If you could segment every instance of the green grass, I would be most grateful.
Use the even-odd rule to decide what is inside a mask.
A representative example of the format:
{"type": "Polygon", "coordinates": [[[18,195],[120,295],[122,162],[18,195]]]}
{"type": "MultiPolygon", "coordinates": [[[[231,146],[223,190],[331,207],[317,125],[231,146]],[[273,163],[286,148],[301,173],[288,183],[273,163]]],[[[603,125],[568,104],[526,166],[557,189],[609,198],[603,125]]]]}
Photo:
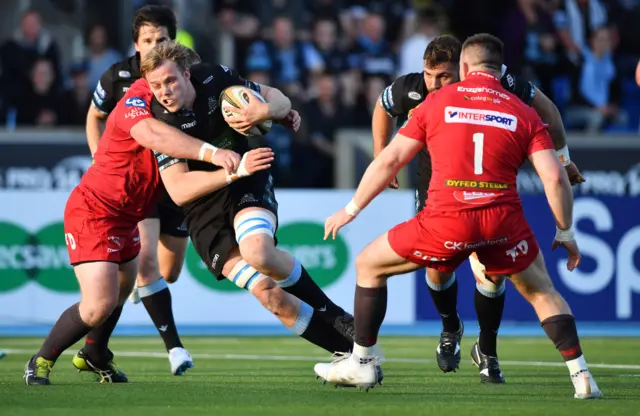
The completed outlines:
{"type": "Polygon", "coordinates": [[[77,373],[71,364],[71,355],[63,355],[52,373],[52,386],[25,386],[22,377],[25,361],[39,348],[42,338],[0,338],[0,348],[11,351],[0,363],[0,415],[138,415],[149,416],[172,415],[320,415],[324,416],[345,415],[500,415],[640,415],[640,339],[587,338],[582,341],[589,364],[606,364],[603,368],[591,368],[604,396],[604,400],[580,401],[573,399],[573,389],[565,366],[549,341],[542,338],[502,338],[499,345],[502,370],[507,379],[507,385],[489,386],[480,384],[477,371],[468,358],[473,339],[467,338],[463,344],[463,361],[457,373],[441,374],[434,361],[436,338],[418,338],[386,337],[381,340],[389,362],[384,364],[385,384],[366,393],[355,389],[335,389],[328,384],[323,386],[314,376],[312,364],[329,358],[322,351],[294,337],[261,338],[197,337],[182,340],[193,355],[197,366],[182,377],[171,376],[159,338],[119,338],[113,340],[111,347],[115,352],[118,364],[130,378],[130,384],[100,385],[87,373],[77,373]],[[131,353],[143,353],[144,357],[130,357],[131,353]],[[611,368],[606,365],[620,365],[625,368],[611,368]]]}

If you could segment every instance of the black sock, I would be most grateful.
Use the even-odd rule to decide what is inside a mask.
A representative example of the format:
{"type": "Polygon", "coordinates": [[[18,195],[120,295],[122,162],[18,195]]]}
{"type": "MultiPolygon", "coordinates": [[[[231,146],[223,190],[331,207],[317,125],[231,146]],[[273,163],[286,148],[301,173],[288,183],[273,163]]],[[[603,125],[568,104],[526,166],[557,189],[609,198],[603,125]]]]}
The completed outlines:
{"type": "Polygon", "coordinates": [[[331,353],[338,352],[347,352],[351,351],[353,344],[340,334],[331,326],[317,313],[313,312],[312,316],[306,329],[300,336],[306,340],[331,353]]]}
{"type": "Polygon", "coordinates": [[[183,346],[179,337],[172,310],[172,301],[171,294],[168,287],[163,279],[157,281],[164,283],[164,288],[156,292],[146,295],[144,289],[156,284],[157,282],[150,285],[137,288],[142,302],[158,331],[165,345],[167,351],[177,347],[183,348],[183,346]]]}
{"type": "Polygon", "coordinates": [[[565,361],[569,361],[580,357],[582,352],[575,322],[575,319],[572,315],[566,314],[551,316],[540,323],[548,337],[554,344],[556,348],[562,355],[565,361]]]}
{"type": "Polygon", "coordinates": [[[502,293],[494,297],[485,296],[476,288],[474,295],[474,304],[480,328],[480,332],[478,344],[481,352],[487,356],[497,357],[497,336],[501,321],[505,303],[505,292],[503,285],[502,293]]]}
{"type": "Polygon", "coordinates": [[[92,329],[80,318],[79,307],[79,303],[76,303],[63,312],[48,335],[36,357],[41,357],[55,362],[64,351],[83,338],[92,329]]]}
{"type": "Polygon", "coordinates": [[[441,317],[444,332],[453,333],[457,332],[460,328],[460,323],[457,312],[458,283],[455,275],[450,279],[454,280],[446,283],[451,285],[445,289],[439,289],[438,286],[443,286],[432,282],[427,278],[428,289],[437,310],[441,317]]]}
{"type": "Polygon", "coordinates": [[[108,348],[108,344],[112,333],[116,326],[122,312],[124,306],[117,306],[106,320],[101,324],[90,331],[87,335],[85,345],[83,348],[84,352],[93,360],[98,363],[106,363],[111,359],[108,348]]]}
{"type": "Polygon", "coordinates": [[[356,333],[355,342],[359,345],[365,347],[369,347],[376,344],[379,331],[386,314],[387,302],[387,286],[376,288],[366,288],[356,285],[354,308],[356,333]]]}
{"type": "Polygon", "coordinates": [[[294,259],[294,267],[290,276],[286,279],[277,283],[282,289],[310,305],[312,307],[317,310],[326,311],[326,314],[332,317],[341,316],[345,314],[344,310],[329,299],[319,286],[315,282],[306,270],[297,259],[294,259]]]}

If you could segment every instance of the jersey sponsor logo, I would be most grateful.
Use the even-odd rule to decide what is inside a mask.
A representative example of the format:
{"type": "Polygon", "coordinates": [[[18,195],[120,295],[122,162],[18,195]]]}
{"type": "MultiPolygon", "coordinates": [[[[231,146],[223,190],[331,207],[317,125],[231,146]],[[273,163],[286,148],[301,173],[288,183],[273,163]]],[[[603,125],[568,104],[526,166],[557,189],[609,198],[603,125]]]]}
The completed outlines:
{"type": "Polygon", "coordinates": [[[510,249],[505,251],[505,254],[510,257],[511,257],[513,262],[515,262],[518,257],[522,255],[526,256],[529,251],[528,242],[525,240],[521,240],[516,246],[510,249]]]}
{"type": "Polygon", "coordinates": [[[512,75],[510,74],[506,74],[506,76],[504,76],[509,87],[509,88],[513,89],[515,85],[515,81],[512,75]]]}
{"type": "Polygon", "coordinates": [[[121,78],[131,78],[131,74],[130,72],[125,70],[122,70],[118,72],[118,76],[121,78]]]}
{"type": "Polygon", "coordinates": [[[104,99],[106,95],[106,92],[102,86],[100,81],[99,81],[96,87],[95,94],[97,94],[100,98],[104,99]]]}
{"type": "Polygon", "coordinates": [[[419,251],[415,251],[411,254],[416,257],[425,261],[436,262],[442,261],[446,261],[449,259],[442,257],[437,257],[431,256],[424,254],[419,251]]]}
{"type": "Polygon", "coordinates": [[[125,102],[125,106],[128,107],[133,107],[146,108],[146,104],[145,101],[138,97],[129,97],[125,102]]]}
{"type": "Polygon", "coordinates": [[[495,76],[492,74],[486,72],[478,71],[474,71],[470,73],[469,72],[468,76],[480,76],[494,80],[498,81],[499,79],[495,76]]]}
{"type": "Polygon", "coordinates": [[[196,126],[197,122],[197,120],[192,120],[191,122],[185,123],[181,125],[181,129],[185,130],[196,126]]]}
{"type": "Polygon", "coordinates": [[[492,192],[478,192],[458,191],[454,191],[453,194],[456,200],[463,203],[467,204],[476,205],[484,205],[494,201],[500,196],[504,194],[500,193],[492,192]]]}
{"type": "Polygon", "coordinates": [[[457,89],[458,92],[477,94],[486,94],[498,96],[500,98],[506,100],[510,100],[510,98],[507,94],[489,87],[470,87],[458,86],[457,89]]]}
{"type": "Polygon", "coordinates": [[[502,103],[500,99],[486,96],[474,96],[464,95],[464,99],[468,101],[479,101],[490,102],[496,104],[498,104],[502,103]]]}
{"type": "Polygon", "coordinates": [[[226,66],[222,65],[219,66],[225,71],[223,72],[229,72],[230,70],[231,69],[226,66]]]}
{"type": "Polygon", "coordinates": [[[470,188],[493,189],[508,189],[510,185],[503,183],[485,181],[465,180],[446,179],[446,186],[450,187],[463,188],[470,188]]]}
{"type": "Polygon", "coordinates": [[[458,123],[480,125],[499,128],[515,132],[517,128],[517,118],[513,115],[505,113],[487,110],[463,108],[447,106],[445,109],[445,122],[450,123],[458,123]]]}
{"type": "Polygon", "coordinates": [[[414,91],[410,91],[408,94],[408,97],[414,100],[419,100],[423,97],[418,92],[414,91]]]}
{"type": "Polygon", "coordinates": [[[217,99],[214,97],[208,97],[208,105],[209,109],[208,111],[208,115],[211,115],[216,109],[218,105],[217,99]]]}
{"type": "Polygon", "coordinates": [[[477,241],[475,242],[466,242],[446,241],[443,246],[447,249],[455,251],[470,250],[475,250],[479,248],[489,246],[503,244],[507,243],[510,239],[507,237],[502,237],[494,239],[477,241]]]}
{"type": "Polygon", "coordinates": [[[213,80],[213,76],[211,74],[210,76],[206,78],[203,82],[204,86],[205,85],[207,84],[213,80]]]}
{"type": "Polygon", "coordinates": [[[143,108],[138,107],[134,107],[125,114],[125,118],[130,119],[128,118],[134,119],[140,116],[145,116],[150,114],[148,110],[143,108]]]}
{"type": "Polygon", "coordinates": [[[125,94],[129,89],[129,87],[123,87],[122,90],[125,94]]]}

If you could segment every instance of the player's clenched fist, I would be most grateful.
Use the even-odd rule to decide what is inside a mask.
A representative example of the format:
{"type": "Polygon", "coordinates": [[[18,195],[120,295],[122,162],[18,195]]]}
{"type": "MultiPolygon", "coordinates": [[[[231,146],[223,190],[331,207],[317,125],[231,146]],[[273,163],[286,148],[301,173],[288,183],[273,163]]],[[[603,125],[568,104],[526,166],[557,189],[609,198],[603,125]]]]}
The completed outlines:
{"type": "Polygon", "coordinates": [[[241,158],[239,154],[233,151],[224,149],[217,149],[211,159],[211,163],[217,166],[224,168],[229,175],[234,173],[238,168],[240,164],[241,158]]]}

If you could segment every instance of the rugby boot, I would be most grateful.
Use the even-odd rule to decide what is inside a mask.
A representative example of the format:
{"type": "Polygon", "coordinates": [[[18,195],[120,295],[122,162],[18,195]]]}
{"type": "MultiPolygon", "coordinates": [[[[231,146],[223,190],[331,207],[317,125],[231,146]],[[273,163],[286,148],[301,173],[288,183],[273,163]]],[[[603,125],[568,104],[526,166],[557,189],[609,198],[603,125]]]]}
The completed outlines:
{"type": "Polygon", "coordinates": [[[453,333],[447,332],[441,332],[439,343],[436,350],[436,357],[439,368],[444,372],[455,372],[459,366],[461,358],[460,344],[464,331],[464,326],[462,320],[458,317],[460,323],[458,331],[453,333]]]}
{"type": "Polygon", "coordinates": [[[179,347],[175,347],[169,351],[168,355],[171,367],[171,371],[173,375],[180,376],[184,374],[187,370],[194,367],[193,361],[189,353],[186,349],[179,347]]]}
{"type": "Polygon", "coordinates": [[[590,399],[601,398],[602,394],[589,370],[583,370],[571,375],[571,379],[574,386],[575,390],[574,398],[579,399],[590,399]]]}
{"type": "Polygon", "coordinates": [[[107,383],[119,383],[128,382],[128,378],[126,376],[117,366],[113,360],[114,354],[109,350],[110,359],[104,363],[93,362],[82,349],[73,357],[72,362],[79,372],[86,371],[92,372],[97,375],[97,381],[104,384],[107,383]]]}
{"type": "Polygon", "coordinates": [[[51,370],[55,363],[42,357],[36,357],[34,356],[26,363],[24,377],[26,385],[50,385],[51,383],[49,377],[51,370]]]}
{"type": "Polygon", "coordinates": [[[505,383],[505,379],[500,370],[497,357],[494,357],[483,354],[480,350],[478,342],[475,342],[471,351],[471,357],[474,364],[479,368],[480,380],[483,383],[487,383],[500,384],[505,383]]]}
{"type": "Polygon", "coordinates": [[[382,373],[375,357],[363,362],[360,358],[352,356],[350,353],[335,353],[333,363],[319,363],[314,366],[314,371],[316,374],[316,378],[321,378],[324,383],[328,382],[338,387],[357,387],[366,391],[381,383],[382,373]]]}

